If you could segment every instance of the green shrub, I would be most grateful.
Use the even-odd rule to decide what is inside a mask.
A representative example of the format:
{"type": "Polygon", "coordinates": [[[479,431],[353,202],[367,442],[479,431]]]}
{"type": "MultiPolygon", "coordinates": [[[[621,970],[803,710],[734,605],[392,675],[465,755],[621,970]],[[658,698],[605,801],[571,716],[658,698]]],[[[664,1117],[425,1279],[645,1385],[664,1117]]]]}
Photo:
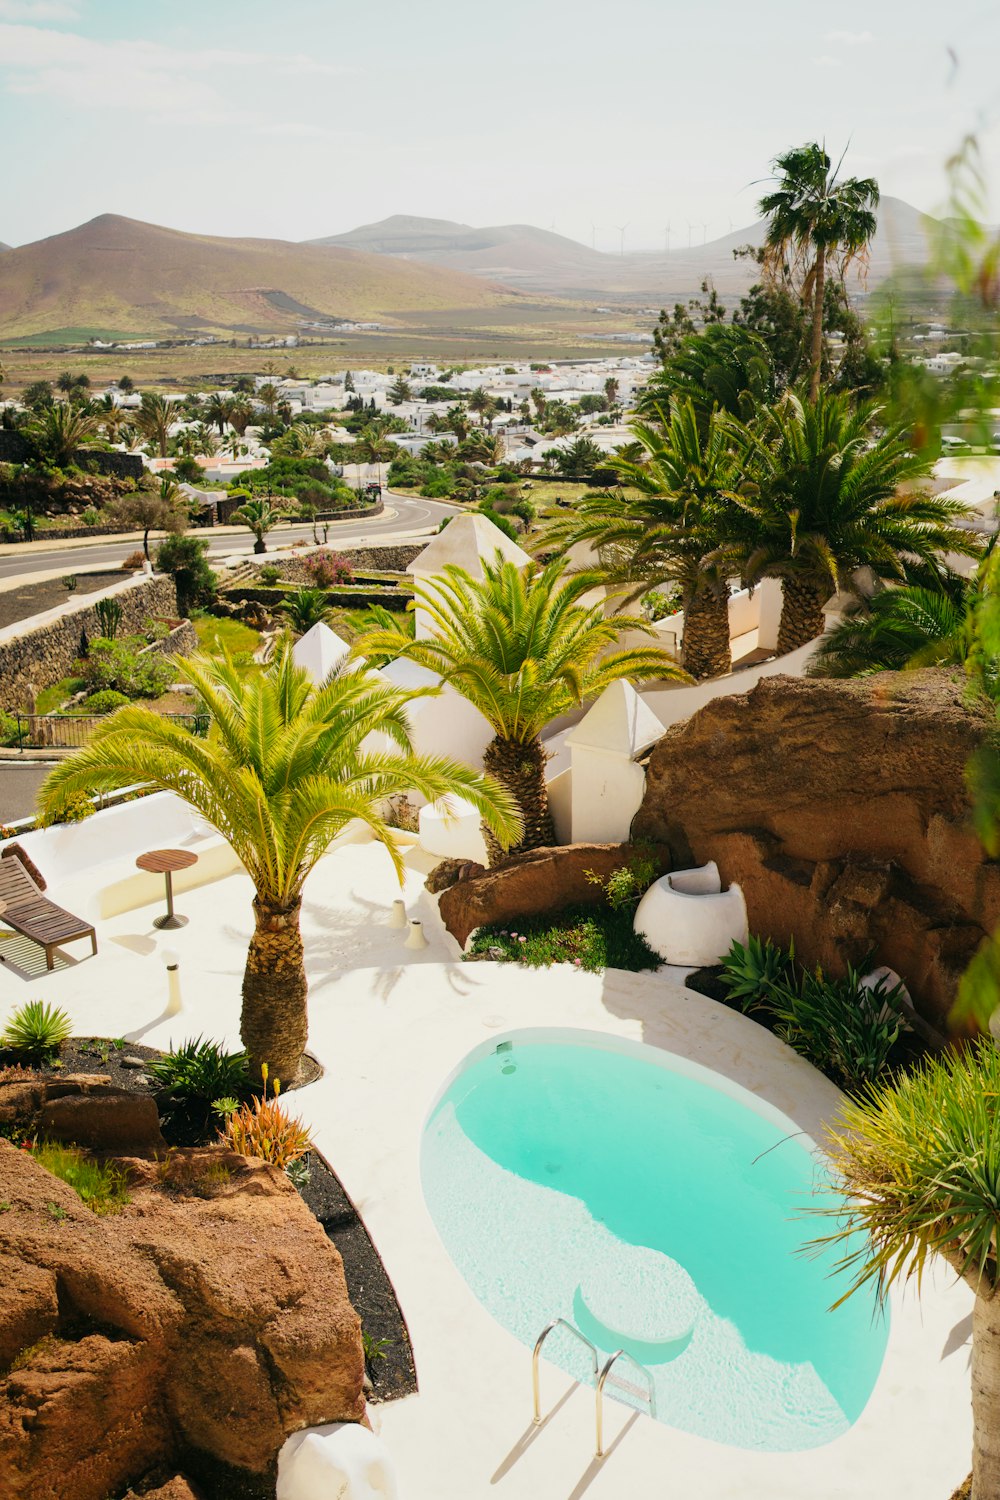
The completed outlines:
{"type": "Polygon", "coordinates": [[[215,596],[217,585],[216,576],[207,561],[208,543],[189,535],[176,534],[167,537],[159,547],[156,556],[157,568],[173,577],[176,589],[179,613],[185,617],[194,606],[210,603],[215,596]]]}
{"type": "Polygon", "coordinates": [[[768,1002],[774,1018],[776,1034],[815,1066],[832,1077],[847,1091],[855,1091],[876,1080],[885,1068],[901,1033],[908,1028],[901,983],[890,987],[884,977],[870,988],[861,985],[861,974],[850,966],[843,980],[828,978],[818,966],[815,972],[804,971],[798,984],[786,981],[773,984],[768,1002]]]}
{"type": "Polygon", "coordinates": [[[479,505],[479,511],[511,541],[516,542],[518,537],[517,530],[508,518],[499,514],[486,505],[479,505]]]}
{"type": "Polygon", "coordinates": [[[94,607],[98,620],[102,636],[110,640],[115,639],[123,617],[123,607],[119,600],[112,598],[102,598],[97,600],[94,607]]]}
{"type": "Polygon", "coordinates": [[[57,825],[78,823],[93,815],[97,810],[93,802],[84,793],[78,793],[68,797],[47,812],[36,817],[36,825],[43,828],[57,825]]]}
{"type": "Polygon", "coordinates": [[[519,918],[505,927],[493,923],[480,928],[472,939],[471,954],[492,957],[499,961],[519,962],[531,967],[545,967],[558,962],[569,963],[591,972],[600,972],[609,967],[632,971],[657,969],[662,961],[643,937],[633,931],[631,906],[623,908],[575,906],[553,914],[519,918]]]}
{"type": "Polygon", "coordinates": [[[584,872],[586,881],[602,888],[608,904],[614,911],[633,910],[653,882],[656,875],[656,863],[651,854],[637,848],[630,857],[627,863],[614,871],[605,879],[592,869],[584,872]]]}
{"type": "Polygon", "coordinates": [[[0,745],[7,747],[17,746],[19,742],[19,737],[17,721],[13,716],[0,711],[0,745]]]}
{"type": "Polygon", "coordinates": [[[280,569],[271,563],[259,569],[258,576],[260,582],[264,585],[270,587],[278,584],[281,574],[280,569]]]}
{"type": "Polygon", "coordinates": [[[131,701],[127,695],[113,689],[102,689],[89,697],[82,703],[81,709],[87,713],[101,715],[109,713],[122,706],[127,705],[131,701]]]}
{"type": "Polygon", "coordinates": [[[794,981],[794,942],[787,951],[776,945],[769,939],[762,940],[751,934],[746,945],[734,941],[729,952],[722,961],[723,971],[721,979],[730,1000],[745,1012],[767,1005],[775,985],[794,981]]]}
{"type": "Polygon", "coordinates": [[[130,1201],[126,1177],[121,1168],[112,1163],[102,1163],[94,1160],[79,1149],[44,1140],[33,1147],[32,1153],[39,1164],[55,1176],[68,1184],[95,1214],[116,1213],[130,1201]]]}
{"type": "Polygon", "coordinates": [[[57,1054],[62,1044],[72,1036],[72,1023],[66,1012],[39,1000],[26,1002],[14,1012],[0,1036],[0,1045],[29,1061],[37,1063],[45,1062],[57,1054]]]}
{"type": "Polygon", "coordinates": [[[191,1143],[205,1139],[218,1115],[228,1113],[218,1106],[235,1101],[237,1106],[249,1098],[252,1092],[245,1051],[230,1053],[217,1043],[199,1037],[183,1043],[180,1047],[147,1065],[147,1071],[159,1087],[157,1101],[168,1138],[176,1142],[191,1143]]]}
{"type": "Polygon", "coordinates": [[[144,639],[137,636],[123,640],[97,639],[91,642],[89,655],[83,666],[84,677],[92,695],[110,689],[131,699],[158,697],[174,681],[175,669],[169,659],[154,651],[143,652],[144,639]]]}

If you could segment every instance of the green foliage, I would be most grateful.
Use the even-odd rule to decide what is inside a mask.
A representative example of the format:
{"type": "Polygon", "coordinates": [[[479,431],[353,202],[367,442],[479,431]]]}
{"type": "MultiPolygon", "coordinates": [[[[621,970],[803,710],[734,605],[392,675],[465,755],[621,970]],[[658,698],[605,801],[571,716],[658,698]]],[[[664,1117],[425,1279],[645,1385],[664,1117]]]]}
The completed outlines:
{"type": "Polygon", "coordinates": [[[207,560],[208,543],[191,536],[177,534],[166,537],[156,553],[156,564],[159,570],[167,573],[174,579],[177,595],[179,613],[184,617],[196,606],[210,603],[215,596],[217,584],[216,577],[207,560]]]}
{"type": "Polygon", "coordinates": [[[262,584],[269,587],[277,585],[280,579],[281,571],[279,567],[273,564],[269,564],[259,569],[258,578],[262,584]]]}
{"type": "Polygon", "coordinates": [[[807,667],[810,676],[841,678],[856,677],[887,670],[905,670],[928,666],[960,663],[965,659],[969,638],[966,582],[958,577],[942,579],[938,589],[913,585],[884,589],[844,618],[824,635],[807,667]]]}
{"type": "Polygon", "coordinates": [[[371,1367],[374,1363],[387,1359],[387,1351],[391,1344],[391,1340],[384,1338],[377,1339],[368,1334],[366,1330],[362,1329],[362,1339],[365,1364],[371,1367]]]}
{"type": "Polygon", "coordinates": [[[12,715],[0,711],[0,744],[4,747],[13,747],[19,745],[19,737],[17,721],[12,715]]]}
{"type": "Polygon", "coordinates": [[[485,503],[479,505],[479,511],[511,541],[516,542],[518,538],[518,531],[509,518],[498,513],[485,503]]]}
{"type": "Polygon", "coordinates": [[[145,641],[139,636],[120,640],[97,639],[91,642],[89,655],[83,666],[85,680],[92,693],[111,690],[130,699],[158,697],[172,684],[175,674],[175,665],[157,651],[142,651],[145,641]]]}
{"type": "Polygon", "coordinates": [[[656,969],[662,961],[641,936],[633,932],[631,907],[613,909],[609,906],[572,906],[554,914],[520,917],[508,927],[492,924],[481,927],[472,939],[470,953],[506,962],[518,962],[530,967],[547,967],[555,963],[569,963],[590,972],[601,972],[608,967],[637,972],[656,969]]]}
{"type": "Polygon", "coordinates": [[[113,689],[102,689],[86,699],[81,706],[82,710],[91,714],[104,714],[109,713],[131,701],[127,695],[113,689]]]}
{"type": "Polygon", "coordinates": [[[248,1097],[251,1091],[246,1051],[228,1052],[220,1044],[199,1037],[186,1042],[163,1057],[150,1062],[146,1069],[158,1085],[164,1098],[172,1102],[196,1101],[210,1108],[214,1101],[230,1098],[240,1100],[248,1097]]]}
{"type": "Polygon", "coordinates": [[[122,621],[124,611],[120,600],[112,597],[105,597],[96,601],[94,607],[102,636],[108,640],[114,640],[122,621]]]}
{"type": "Polygon", "coordinates": [[[328,596],[322,588],[301,587],[288,594],[277,607],[277,612],[283,616],[292,632],[298,637],[302,636],[317,624],[326,621],[332,612],[328,596]]]}
{"type": "Polygon", "coordinates": [[[30,1062],[39,1063],[47,1061],[58,1053],[60,1048],[73,1034],[72,1022],[65,1011],[40,1000],[26,1002],[14,1011],[0,1036],[0,1045],[30,1062]]]}
{"type": "Polygon", "coordinates": [[[36,821],[38,827],[43,828],[59,824],[73,824],[81,822],[95,813],[96,807],[89,797],[81,793],[68,796],[56,802],[50,807],[38,814],[36,821]]]}
{"type": "Polygon", "coordinates": [[[650,853],[636,849],[630,857],[628,863],[618,868],[605,878],[593,870],[584,871],[587,882],[601,888],[608,904],[613,911],[633,910],[654,880],[657,868],[655,860],[650,853]]]}
{"type": "Polygon", "coordinates": [[[735,943],[724,961],[723,982],[732,1001],[745,1011],[766,1011],[777,1035],[846,1091],[856,1091],[878,1079],[888,1065],[900,1035],[910,1028],[902,983],[890,986],[884,975],[871,985],[862,984],[862,973],[850,966],[845,977],[834,980],[818,966],[814,971],[797,969],[793,952],[752,938],[746,947],[735,943]]]}
{"type": "Polygon", "coordinates": [[[126,1175],[117,1164],[97,1162],[78,1149],[50,1141],[44,1141],[34,1146],[32,1153],[39,1165],[70,1186],[93,1212],[100,1215],[118,1212],[130,1202],[126,1175]]]}
{"type": "Polygon", "coordinates": [[[762,940],[751,934],[746,945],[734,941],[729,952],[722,960],[723,972],[721,978],[730,999],[745,1012],[767,1005],[774,986],[794,980],[794,942],[787,951],[774,944],[770,938],[762,940]]]}

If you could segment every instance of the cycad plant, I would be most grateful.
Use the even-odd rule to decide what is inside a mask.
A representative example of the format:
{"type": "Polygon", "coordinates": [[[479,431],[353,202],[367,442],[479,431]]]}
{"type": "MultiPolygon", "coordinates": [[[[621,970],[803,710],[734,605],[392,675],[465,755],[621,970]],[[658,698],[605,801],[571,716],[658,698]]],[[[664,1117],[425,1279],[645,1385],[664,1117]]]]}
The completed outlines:
{"type": "Polygon", "coordinates": [[[658,588],[679,592],[685,617],[681,660],[686,671],[697,679],[722,675],[732,668],[728,611],[730,577],[739,572],[750,534],[750,522],[733,497],[741,482],[741,442],[714,410],[705,415],[688,399],[631,426],[640,448],[636,458],[620,457],[613,462],[627,490],[586,495],[571,514],[551,527],[550,534],[565,549],[587,542],[598,552],[602,581],[628,599],[658,588]]]}
{"type": "MultiPolygon", "coordinates": [[[[415,640],[399,626],[378,630],[354,642],[355,656],[375,655],[380,660],[406,657],[443,677],[484,716],[494,734],[484,756],[484,767],[508,792],[520,810],[524,828],[514,853],[556,842],[545,779],[546,754],[540,737],[547,723],[600,693],[619,679],[686,678],[673,657],[655,647],[616,649],[619,636],[625,629],[652,633],[647,621],[622,615],[606,620],[600,605],[588,605],[584,598],[601,580],[593,573],[566,576],[564,560],[521,568],[497,555],[494,563],[484,562],[482,578],[451,564],[431,583],[415,586],[416,602],[429,621],[430,637],[415,640]]],[[[506,852],[487,822],[483,827],[491,865],[498,864],[506,852]]]]}
{"type": "Polygon", "coordinates": [[[887,670],[910,670],[924,666],[957,664],[965,660],[969,642],[966,581],[957,578],[950,587],[934,588],[916,585],[885,589],[850,614],[824,636],[808,666],[809,675],[838,678],[864,676],[887,670]]]}
{"type": "Polygon", "coordinates": [[[927,1060],[914,1072],[886,1085],[870,1085],[843,1106],[840,1126],[826,1144],[834,1172],[835,1200],[825,1208],[837,1226],[821,1243],[842,1245],[845,1253],[838,1266],[853,1274],[853,1290],[874,1284],[883,1296],[892,1285],[914,1280],[918,1288],[931,1255],[940,1256],[975,1293],[972,1339],[973,1466],[971,1500],[995,1500],[1000,1493],[1000,1277],[998,1242],[1000,1208],[1000,1052],[992,1039],[927,1060]]]}
{"type": "Polygon", "coordinates": [[[752,427],[733,422],[746,443],[753,484],[740,491],[740,502],[759,540],[744,562],[744,579],[752,587],[768,576],[782,580],[783,604],[777,647],[779,655],[790,652],[823,634],[824,604],[837,590],[856,593],[856,575],[863,569],[882,582],[904,582],[916,572],[937,569],[945,553],[973,556],[980,552],[980,540],[956,523],[968,512],[960,503],[932,493],[924,483],[928,463],[909,449],[902,429],[882,427],[882,412],[872,405],[852,406],[849,396],[820,392],[813,403],[790,394],[760,415],[752,427]]]}
{"type": "Polygon", "coordinates": [[[514,842],[521,827],[512,797],[488,777],[448,759],[413,755],[410,747],[406,695],[359,670],[341,671],[317,688],[294,662],[286,641],[263,673],[244,676],[230,659],[196,657],[178,662],[178,676],[196,689],[212,723],[207,739],[196,738],[173,722],[140,706],[127,707],[98,725],[85,747],[54,769],[39,795],[42,809],[53,809],[75,793],[142,783],[178,795],[226,837],[255,884],[254,925],[244,976],[241,1033],[254,1078],[267,1063],[273,1076],[289,1081],[295,1076],[307,1037],[307,989],[300,924],[303,885],[316,863],[350,822],[359,819],[384,846],[401,876],[401,859],[383,814],[388,797],[414,789],[431,801],[456,794],[474,804],[501,844],[514,842]],[[376,753],[363,745],[377,730],[394,748],[376,753]]]}
{"type": "Polygon", "coordinates": [[[327,594],[324,589],[303,586],[288,594],[278,607],[278,611],[285,619],[289,628],[296,637],[300,637],[317,624],[327,621],[333,613],[327,594]]]}

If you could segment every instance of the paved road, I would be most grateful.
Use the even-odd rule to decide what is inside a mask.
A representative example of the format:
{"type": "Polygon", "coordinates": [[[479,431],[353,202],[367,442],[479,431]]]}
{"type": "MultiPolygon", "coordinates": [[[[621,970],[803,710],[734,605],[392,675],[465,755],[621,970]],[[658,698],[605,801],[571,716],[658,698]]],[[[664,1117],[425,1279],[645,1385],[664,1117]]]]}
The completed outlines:
{"type": "MultiPolygon", "coordinates": [[[[444,516],[457,514],[460,508],[446,503],[410,497],[394,492],[385,492],[385,513],[367,520],[348,520],[329,524],[328,545],[339,548],[359,545],[387,543],[396,535],[436,526],[444,516]]],[[[137,547],[134,540],[127,543],[97,544],[80,547],[68,547],[56,541],[51,547],[18,554],[0,556],[0,579],[51,570],[119,563],[137,547]]],[[[206,531],[193,533],[208,541],[210,557],[252,555],[253,539],[249,532],[219,536],[206,531]]],[[[281,524],[268,538],[269,548],[285,546],[300,538],[312,542],[313,526],[281,524]]],[[[322,536],[322,522],[318,534],[322,536]]]]}
{"type": "Polygon", "coordinates": [[[4,759],[0,761],[0,825],[33,815],[35,811],[35,795],[50,771],[51,765],[27,760],[23,762],[4,759]]]}

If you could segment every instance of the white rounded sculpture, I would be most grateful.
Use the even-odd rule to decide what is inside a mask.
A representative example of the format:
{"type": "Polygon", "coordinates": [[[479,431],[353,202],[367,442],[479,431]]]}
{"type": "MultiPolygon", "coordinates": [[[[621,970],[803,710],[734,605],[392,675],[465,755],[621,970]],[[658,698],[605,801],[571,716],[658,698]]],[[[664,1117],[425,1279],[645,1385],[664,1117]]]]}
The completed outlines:
{"type": "Polygon", "coordinates": [[[341,1423],[306,1429],[288,1438],[279,1453],[276,1500],[398,1500],[398,1490],[393,1466],[380,1439],[361,1424],[341,1423]]]}
{"type": "Polygon", "coordinates": [[[482,833],[480,815],[470,803],[460,798],[450,798],[450,807],[441,802],[428,804],[420,808],[418,816],[420,846],[427,852],[438,857],[471,860],[486,863],[486,851],[482,833]]]}
{"type": "Polygon", "coordinates": [[[745,898],[737,883],[723,893],[717,864],[713,861],[701,867],[669,873],[655,882],[643,896],[636,911],[633,927],[665,961],[676,966],[697,967],[719,963],[735,941],[747,943],[748,927],[745,898]]]}

